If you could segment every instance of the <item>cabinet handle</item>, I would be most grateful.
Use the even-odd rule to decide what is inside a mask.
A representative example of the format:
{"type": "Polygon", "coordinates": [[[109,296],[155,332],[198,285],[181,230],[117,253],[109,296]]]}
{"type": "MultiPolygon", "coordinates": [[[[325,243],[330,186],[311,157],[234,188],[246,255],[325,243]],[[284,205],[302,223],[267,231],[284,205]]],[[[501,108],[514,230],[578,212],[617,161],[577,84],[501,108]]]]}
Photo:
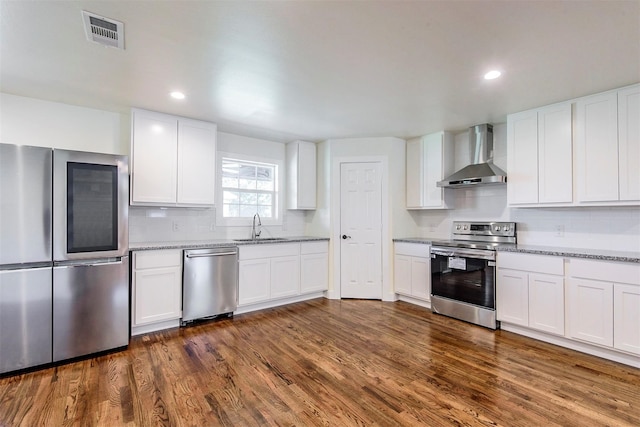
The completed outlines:
{"type": "Polygon", "coordinates": [[[352,237],[350,236],[345,235],[347,234],[343,234],[342,237],[342,239],[347,240],[345,239],[349,239],[352,237]]]}

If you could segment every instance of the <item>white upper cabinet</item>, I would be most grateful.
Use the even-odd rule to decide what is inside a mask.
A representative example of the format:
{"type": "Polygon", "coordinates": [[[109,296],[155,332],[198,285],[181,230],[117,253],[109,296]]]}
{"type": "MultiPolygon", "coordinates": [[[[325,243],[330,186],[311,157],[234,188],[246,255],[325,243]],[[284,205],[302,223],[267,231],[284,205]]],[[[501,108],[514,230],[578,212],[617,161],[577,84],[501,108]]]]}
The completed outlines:
{"type": "Polygon", "coordinates": [[[217,129],[215,124],[138,109],[132,109],[131,186],[131,205],[181,206],[214,206],[216,141],[217,129]]]}
{"type": "Polygon", "coordinates": [[[216,145],[216,125],[204,122],[186,119],[178,119],[178,128],[177,204],[214,205],[215,201],[214,193],[216,175],[215,171],[216,145]]]}
{"type": "Polygon", "coordinates": [[[313,142],[299,141],[294,141],[286,145],[287,179],[287,209],[311,210],[316,209],[316,146],[313,142]]]}
{"type": "Polygon", "coordinates": [[[453,172],[454,162],[454,147],[452,134],[446,132],[439,132],[406,141],[406,209],[444,209],[448,207],[445,198],[445,192],[443,188],[437,187],[437,182],[442,180],[453,172]]]}
{"type": "Polygon", "coordinates": [[[618,129],[619,161],[619,197],[621,201],[625,201],[640,200],[640,85],[637,85],[618,91],[618,129]]]}
{"type": "Polygon", "coordinates": [[[131,181],[131,204],[175,204],[176,200],[177,170],[176,165],[177,143],[177,120],[170,116],[137,110],[132,112],[131,181]]]}
{"type": "Polygon", "coordinates": [[[508,203],[513,206],[522,205],[534,206],[539,205],[570,204],[573,199],[572,158],[572,105],[568,102],[562,103],[509,115],[507,119],[508,169],[508,203]]]}
{"type": "Polygon", "coordinates": [[[579,203],[601,203],[610,204],[614,202],[636,204],[640,199],[640,171],[638,167],[640,160],[640,84],[618,90],[607,92],[578,99],[576,105],[576,165],[577,197],[579,203]]]}
{"type": "Polygon", "coordinates": [[[576,146],[577,196],[579,202],[618,201],[618,154],[617,115],[617,92],[609,92],[579,99],[576,105],[577,118],[576,123],[576,146]]]}

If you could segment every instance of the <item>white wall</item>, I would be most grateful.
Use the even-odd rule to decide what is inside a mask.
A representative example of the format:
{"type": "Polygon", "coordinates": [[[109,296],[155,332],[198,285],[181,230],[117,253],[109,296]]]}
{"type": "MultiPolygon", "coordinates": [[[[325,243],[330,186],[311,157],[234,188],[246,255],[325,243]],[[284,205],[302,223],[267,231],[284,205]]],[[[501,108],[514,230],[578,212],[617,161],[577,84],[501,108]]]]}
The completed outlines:
{"type": "Polygon", "coordinates": [[[116,154],[129,155],[130,137],[130,119],[129,115],[81,107],[7,94],[0,92],[0,142],[21,145],[28,145],[116,154]]]}

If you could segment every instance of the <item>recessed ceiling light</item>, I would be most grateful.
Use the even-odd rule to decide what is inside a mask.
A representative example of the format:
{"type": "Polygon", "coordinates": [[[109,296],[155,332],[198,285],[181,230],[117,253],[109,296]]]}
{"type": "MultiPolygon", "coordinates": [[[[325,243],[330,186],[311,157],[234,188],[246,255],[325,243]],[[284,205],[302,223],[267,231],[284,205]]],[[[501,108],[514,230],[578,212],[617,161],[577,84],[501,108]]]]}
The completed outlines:
{"type": "Polygon", "coordinates": [[[182,100],[180,99],[185,99],[185,94],[181,92],[177,91],[174,91],[170,93],[170,95],[172,98],[182,100]]]}
{"type": "Polygon", "coordinates": [[[497,70],[493,70],[488,72],[484,75],[484,77],[485,79],[490,80],[500,77],[501,73],[501,72],[497,70]]]}

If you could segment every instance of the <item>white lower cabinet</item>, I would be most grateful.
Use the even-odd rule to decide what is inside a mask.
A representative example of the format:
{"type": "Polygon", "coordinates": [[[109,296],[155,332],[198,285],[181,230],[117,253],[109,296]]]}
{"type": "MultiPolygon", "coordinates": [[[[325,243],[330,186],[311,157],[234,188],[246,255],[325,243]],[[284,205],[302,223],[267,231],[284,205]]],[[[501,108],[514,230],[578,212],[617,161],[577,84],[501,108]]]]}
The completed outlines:
{"type": "MultiPolygon", "coordinates": [[[[261,259],[248,259],[239,261],[239,305],[245,305],[268,300],[270,296],[271,272],[271,261],[268,257],[261,259]]],[[[242,249],[239,250],[240,254],[242,254],[242,249]]]]}
{"type": "Polygon", "coordinates": [[[300,268],[300,293],[303,294],[328,290],[328,242],[324,241],[317,242],[301,243],[300,268]]]}
{"type": "Polygon", "coordinates": [[[585,260],[571,260],[569,264],[568,295],[568,337],[630,353],[640,355],[640,264],[585,260]]]}
{"type": "Polygon", "coordinates": [[[640,355],[640,286],[621,284],[614,284],[614,348],[640,355]]]}
{"type": "Polygon", "coordinates": [[[430,245],[418,243],[413,243],[399,242],[394,244],[394,285],[396,293],[430,302],[430,287],[431,283],[430,264],[430,245]]]}
{"type": "Polygon", "coordinates": [[[300,294],[300,276],[299,278],[300,258],[299,254],[294,256],[271,258],[270,279],[271,284],[270,295],[271,298],[280,298],[294,296],[300,294]]]}
{"type": "Polygon", "coordinates": [[[497,299],[497,320],[534,329],[557,335],[564,335],[565,330],[564,289],[564,267],[563,258],[548,256],[508,253],[499,253],[496,291],[497,299]]]}
{"type": "Polygon", "coordinates": [[[613,347],[613,284],[599,281],[574,278],[569,279],[568,294],[569,337],[609,347],[613,347]]]}
{"type": "MultiPolygon", "coordinates": [[[[155,251],[137,251],[133,253],[132,278],[132,326],[133,332],[138,327],[166,321],[180,319],[182,312],[182,250],[157,250],[155,251]]],[[[148,328],[144,332],[152,330],[148,328]]]]}
{"type": "Polygon", "coordinates": [[[314,242],[266,244],[239,246],[239,307],[244,307],[262,303],[296,297],[326,290],[328,286],[328,241],[314,242]]]}

